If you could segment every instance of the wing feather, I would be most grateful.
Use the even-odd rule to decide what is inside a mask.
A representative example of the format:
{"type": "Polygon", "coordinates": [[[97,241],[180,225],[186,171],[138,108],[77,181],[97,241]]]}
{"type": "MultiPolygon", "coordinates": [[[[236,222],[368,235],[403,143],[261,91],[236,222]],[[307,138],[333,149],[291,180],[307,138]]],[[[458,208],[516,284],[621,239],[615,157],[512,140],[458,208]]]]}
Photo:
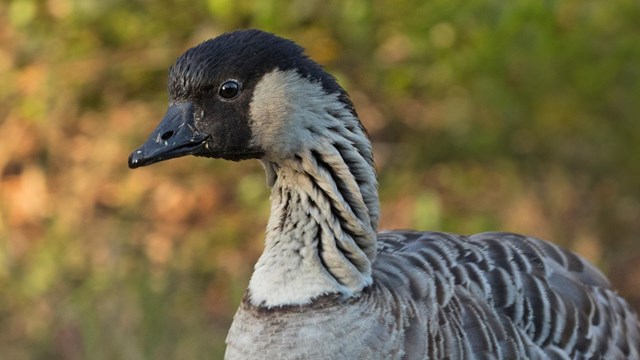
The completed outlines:
{"type": "Polygon", "coordinates": [[[601,272],[578,256],[557,246],[539,239],[508,233],[485,233],[469,236],[432,232],[397,231],[379,234],[380,248],[378,258],[374,266],[374,276],[379,285],[393,287],[396,292],[405,290],[417,309],[437,313],[424,315],[436,319],[428,333],[428,351],[437,358],[486,358],[491,354],[503,359],[511,359],[520,357],[561,359],[578,358],[637,358],[640,351],[640,332],[637,316],[625,301],[617,295],[601,272]]]}

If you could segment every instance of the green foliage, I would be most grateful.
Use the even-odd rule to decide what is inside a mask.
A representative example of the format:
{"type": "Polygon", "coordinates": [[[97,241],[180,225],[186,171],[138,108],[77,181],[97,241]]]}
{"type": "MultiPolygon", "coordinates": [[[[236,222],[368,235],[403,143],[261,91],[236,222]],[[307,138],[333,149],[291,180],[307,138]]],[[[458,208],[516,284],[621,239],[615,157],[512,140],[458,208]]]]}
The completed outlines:
{"type": "Polygon", "coordinates": [[[227,329],[260,251],[269,205],[260,166],[253,163],[228,164],[204,159],[182,159],[135,171],[126,169],[127,154],[145,138],[166,109],[166,76],[168,67],[183,50],[219,33],[241,27],[258,27],[293,39],[307,48],[309,54],[327,67],[349,91],[374,142],[381,181],[383,216],[381,228],[425,228],[466,233],[502,229],[537,235],[570,247],[609,270],[618,288],[640,307],[639,273],[630,270],[640,257],[640,66],[640,3],[634,0],[533,0],[331,1],[309,0],[192,1],[182,0],[13,0],[0,3],[0,227],[0,344],[3,359],[191,359],[221,357],[227,329]]]}

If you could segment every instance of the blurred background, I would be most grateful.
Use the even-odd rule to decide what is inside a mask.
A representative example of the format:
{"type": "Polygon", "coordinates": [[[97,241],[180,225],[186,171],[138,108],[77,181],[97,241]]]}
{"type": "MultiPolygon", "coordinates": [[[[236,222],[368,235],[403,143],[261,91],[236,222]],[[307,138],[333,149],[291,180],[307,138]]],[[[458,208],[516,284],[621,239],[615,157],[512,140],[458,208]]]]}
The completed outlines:
{"type": "Polygon", "coordinates": [[[640,26],[640,3],[636,0],[522,0],[340,1],[306,0],[197,1],[185,0],[7,0],[0,2],[0,347],[3,359],[206,359],[222,357],[226,332],[261,250],[269,204],[263,171],[257,161],[234,163],[187,157],[132,171],[126,167],[127,155],[147,137],[165,112],[167,69],[183,51],[211,37],[236,28],[257,27],[295,40],[337,77],[350,94],[374,143],[380,179],[383,228],[414,228],[469,233],[503,229],[548,239],[574,250],[599,266],[636,308],[640,308],[640,26]]]}

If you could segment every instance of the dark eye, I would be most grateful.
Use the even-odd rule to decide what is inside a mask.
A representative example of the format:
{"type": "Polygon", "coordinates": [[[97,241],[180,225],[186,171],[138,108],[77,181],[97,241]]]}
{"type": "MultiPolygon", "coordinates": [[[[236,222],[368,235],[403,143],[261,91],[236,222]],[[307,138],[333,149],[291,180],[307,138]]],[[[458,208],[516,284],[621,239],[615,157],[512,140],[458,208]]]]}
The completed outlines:
{"type": "Polygon", "coordinates": [[[235,98],[238,94],[240,90],[240,86],[239,83],[235,80],[228,80],[222,84],[219,90],[219,94],[222,98],[230,100],[231,99],[235,98]]]}

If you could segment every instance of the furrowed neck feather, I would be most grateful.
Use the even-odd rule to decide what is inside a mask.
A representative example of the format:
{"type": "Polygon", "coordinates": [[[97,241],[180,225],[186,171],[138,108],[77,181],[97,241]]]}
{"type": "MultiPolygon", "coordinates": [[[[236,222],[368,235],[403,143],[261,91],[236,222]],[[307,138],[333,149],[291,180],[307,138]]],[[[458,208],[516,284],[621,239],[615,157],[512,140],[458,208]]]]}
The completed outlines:
{"type": "Polygon", "coordinates": [[[283,131],[280,127],[295,125],[295,143],[286,145],[278,142],[262,161],[271,187],[271,213],[267,229],[265,250],[257,264],[248,290],[253,305],[276,306],[307,303],[322,295],[336,293],[352,296],[371,284],[371,266],[376,254],[376,234],[379,212],[378,207],[377,184],[370,143],[352,108],[342,101],[339,94],[326,94],[320,85],[292,73],[276,72],[274,78],[262,83],[266,89],[256,88],[252,108],[254,120],[260,114],[263,125],[265,117],[279,125],[257,132],[263,142],[269,144],[265,136],[283,131]],[[273,89],[280,89],[271,82],[288,82],[288,93],[276,94],[275,102],[273,89]],[[266,105],[260,103],[264,91],[270,91],[270,103],[266,105]],[[265,109],[277,110],[280,106],[287,111],[271,113],[265,109]],[[292,156],[286,156],[285,151],[295,150],[292,156]]]}

